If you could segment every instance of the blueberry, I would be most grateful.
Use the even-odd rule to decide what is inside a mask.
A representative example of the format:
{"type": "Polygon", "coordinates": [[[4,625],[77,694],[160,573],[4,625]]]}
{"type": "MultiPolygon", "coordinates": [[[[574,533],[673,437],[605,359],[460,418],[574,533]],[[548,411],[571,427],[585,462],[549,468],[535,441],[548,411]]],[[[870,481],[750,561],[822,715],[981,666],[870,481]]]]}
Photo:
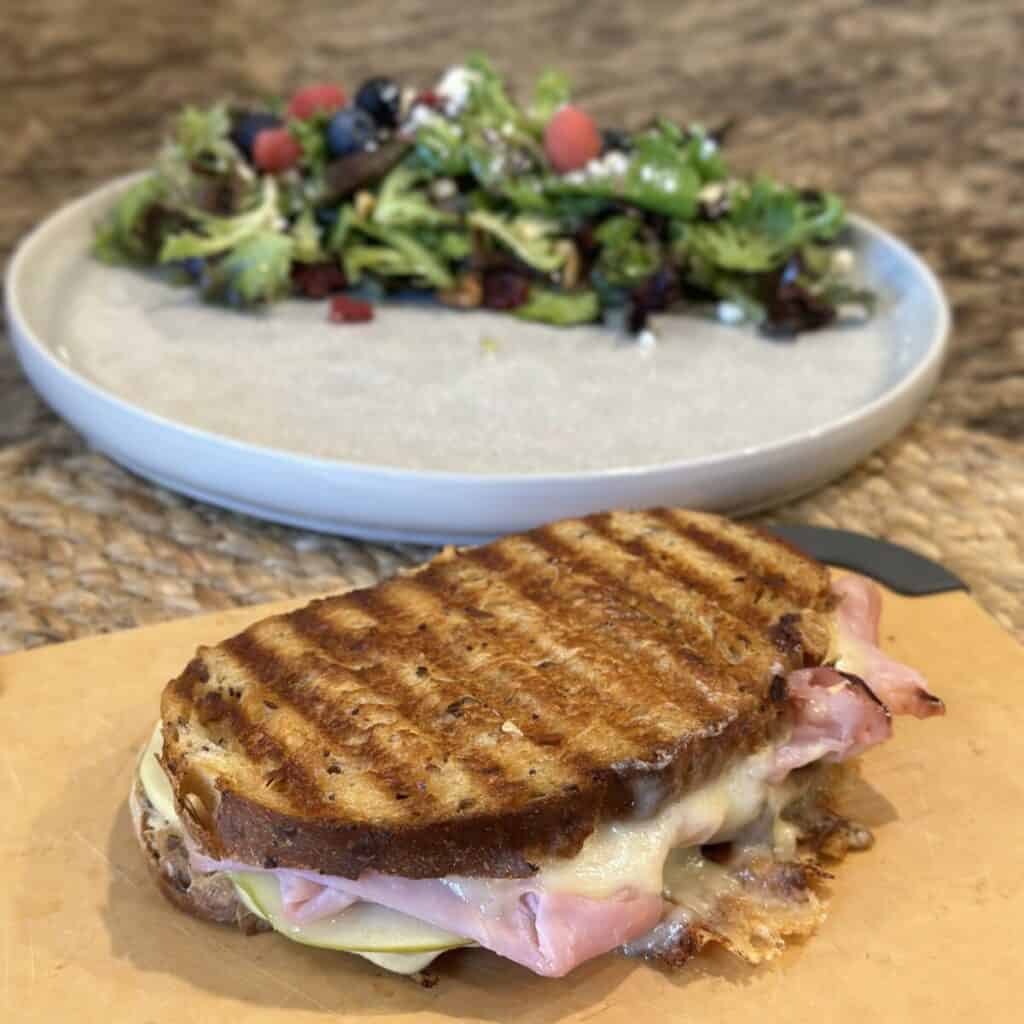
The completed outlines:
{"type": "Polygon", "coordinates": [[[333,116],[327,127],[327,147],[332,156],[339,157],[362,151],[368,142],[376,137],[376,125],[369,115],[357,106],[343,109],[333,116]]]}
{"type": "Polygon", "coordinates": [[[201,257],[190,257],[183,260],[183,267],[187,274],[195,281],[201,281],[206,268],[206,261],[201,257]]]}
{"type": "Polygon", "coordinates": [[[380,128],[395,128],[399,121],[401,101],[401,90],[397,83],[387,77],[374,77],[365,81],[357,91],[354,102],[356,106],[367,113],[380,128]]]}
{"type": "Polygon", "coordinates": [[[615,129],[607,129],[601,132],[602,148],[602,155],[612,151],[627,152],[631,151],[633,147],[632,141],[629,135],[625,132],[615,129]]]}
{"type": "Polygon", "coordinates": [[[280,119],[272,114],[264,112],[243,112],[232,117],[232,125],[230,133],[230,139],[244,154],[251,161],[253,157],[253,146],[256,136],[263,130],[279,127],[282,123],[280,119]]]}
{"type": "Polygon", "coordinates": [[[326,228],[332,228],[338,219],[339,211],[337,207],[317,207],[314,211],[314,216],[318,224],[326,228]]]}

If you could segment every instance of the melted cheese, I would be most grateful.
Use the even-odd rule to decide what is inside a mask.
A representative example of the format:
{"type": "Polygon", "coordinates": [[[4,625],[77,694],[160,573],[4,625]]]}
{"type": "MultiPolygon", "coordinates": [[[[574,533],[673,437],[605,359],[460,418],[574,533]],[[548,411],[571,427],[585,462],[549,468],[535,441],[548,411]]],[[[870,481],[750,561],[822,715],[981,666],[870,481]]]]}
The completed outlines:
{"type": "MultiPolygon", "coordinates": [[[[573,859],[546,862],[536,876],[538,887],[551,891],[570,892],[596,899],[609,898],[625,889],[643,893],[661,892],[676,904],[697,913],[721,895],[723,886],[729,885],[724,871],[700,856],[700,845],[730,840],[770,810],[774,817],[773,841],[780,856],[790,856],[795,845],[795,830],[778,817],[778,812],[794,795],[794,783],[771,784],[767,780],[775,755],[775,747],[767,747],[733,765],[717,779],[664,806],[656,814],[643,820],[610,822],[598,827],[573,859]]],[[[159,723],[140,759],[139,776],[150,803],[171,828],[182,830],[170,783],[158,760],[163,745],[159,723]]],[[[384,969],[407,974],[421,971],[440,953],[357,953],[384,969]]],[[[252,912],[264,916],[239,888],[240,896],[252,912]]]]}
{"type": "Polygon", "coordinates": [[[177,830],[181,831],[181,823],[176,809],[172,787],[159,761],[162,750],[162,724],[158,722],[148,743],[140,756],[138,771],[139,777],[149,802],[162,819],[177,830]]]}
{"type": "Polygon", "coordinates": [[[585,842],[579,854],[571,859],[544,863],[537,877],[541,886],[552,891],[568,891],[595,898],[608,898],[625,889],[643,892],[662,892],[665,866],[671,852],[678,847],[697,847],[706,843],[727,841],[760,817],[768,806],[777,811],[786,795],[786,784],[774,785],[767,782],[776,749],[769,746],[735,764],[719,778],[666,805],[652,817],[637,821],[615,821],[599,826],[585,842]]]}

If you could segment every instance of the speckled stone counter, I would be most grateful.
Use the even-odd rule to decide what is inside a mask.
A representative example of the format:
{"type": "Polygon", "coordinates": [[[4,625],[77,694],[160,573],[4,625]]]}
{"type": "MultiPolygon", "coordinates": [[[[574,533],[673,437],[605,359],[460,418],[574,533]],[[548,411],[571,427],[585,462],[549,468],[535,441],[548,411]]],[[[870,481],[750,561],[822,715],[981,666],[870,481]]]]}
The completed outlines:
{"type": "MultiPolygon", "coordinates": [[[[570,71],[581,102],[605,124],[633,125],[655,109],[682,120],[736,121],[729,143],[734,163],[844,192],[852,206],[903,237],[938,271],[954,307],[953,351],[939,388],[915,425],[845,478],[774,515],[856,529],[913,545],[959,572],[1000,622],[1024,636],[1024,259],[1024,7],[1014,2],[863,3],[802,0],[782,7],[749,0],[578,4],[557,0],[511,0],[482,15],[449,0],[360,3],[185,0],[155,7],[140,0],[6,0],[0,32],[0,245],[6,258],[18,236],[66,199],[147,162],[168,114],[184,102],[205,102],[224,93],[275,93],[323,76],[354,83],[379,70],[426,82],[467,50],[480,47],[522,85],[548,64],[570,71]]],[[[0,341],[0,652],[208,610],[371,581],[428,554],[426,549],[366,545],[268,525],[188,501],[134,478],[94,452],[45,408],[24,380],[5,341],[0,341]]]]}

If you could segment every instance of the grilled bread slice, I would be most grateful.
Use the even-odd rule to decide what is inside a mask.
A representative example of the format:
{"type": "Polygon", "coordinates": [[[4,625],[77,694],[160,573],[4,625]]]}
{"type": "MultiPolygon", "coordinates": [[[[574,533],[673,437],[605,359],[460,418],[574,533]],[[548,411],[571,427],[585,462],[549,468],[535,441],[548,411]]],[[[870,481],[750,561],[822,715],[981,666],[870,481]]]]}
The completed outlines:
{"type": "Polygon", "coordinates": [[[162,704],[165,768],[192,836],[215,857],[355,877],[367,869],[416,878],[458,874],[504,877],[528,876],[541,858],[574,855],[600,820],[652,807],[716,774],[727,761],[764,743],[779,727],[787,670],[826,658],[831,600],[827,570],[773,537],[712,515],[668,509],[645,512],[617,512],[567,520],[474,549],[446,552],[413,573],[260,622],[214,648],[203,648],[165,691],[162,704]]]}

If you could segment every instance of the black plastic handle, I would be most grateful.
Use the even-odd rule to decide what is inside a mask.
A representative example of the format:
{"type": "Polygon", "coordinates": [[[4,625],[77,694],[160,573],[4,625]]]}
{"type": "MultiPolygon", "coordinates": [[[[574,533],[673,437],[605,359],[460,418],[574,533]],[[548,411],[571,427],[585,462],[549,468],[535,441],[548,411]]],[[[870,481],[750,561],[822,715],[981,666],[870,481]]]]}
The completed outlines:
{"type": "Polygon", "coordinates": [[[820,561],[862,573],[876,579],[895,591],[912,596],[922,596],[957,590],[968,590],[966,584],[943,566],[905,547],[880,539],[850,531],[809,525],[775,524],[768,527],[770,531],[820,561]]]}

